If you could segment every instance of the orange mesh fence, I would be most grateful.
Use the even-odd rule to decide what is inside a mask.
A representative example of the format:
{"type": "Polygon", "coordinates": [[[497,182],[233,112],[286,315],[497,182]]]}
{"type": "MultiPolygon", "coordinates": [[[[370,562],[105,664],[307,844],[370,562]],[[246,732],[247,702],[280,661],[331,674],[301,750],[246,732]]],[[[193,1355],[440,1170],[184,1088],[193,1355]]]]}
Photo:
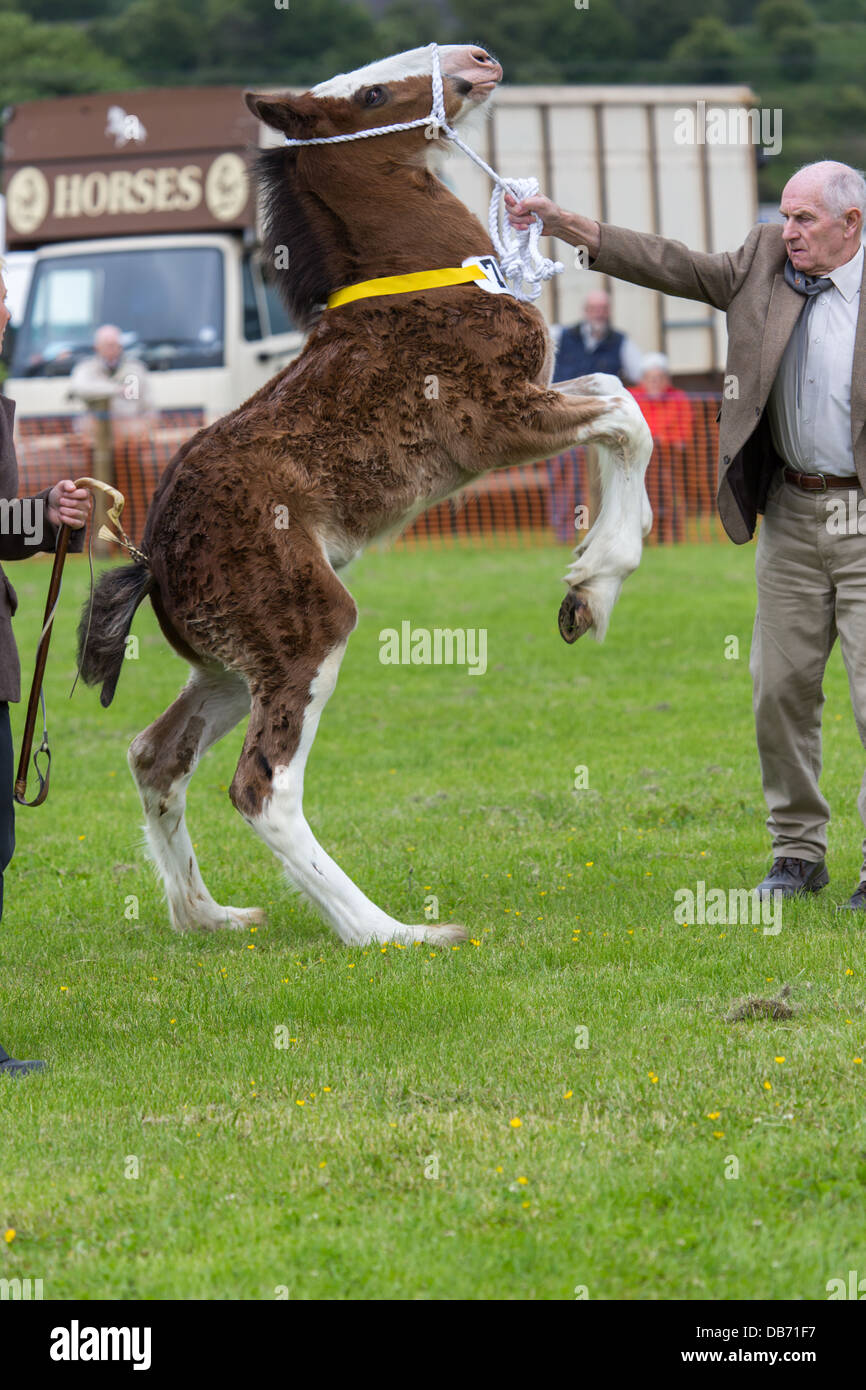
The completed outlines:
{"type": "MultiPolygon", "coordinates": [[[[555,539],[573,546],[576,532],[586,530],[597,503],[593,464],[586,449],[574,449],[540,463],[499,470],[487,475],[455,497],[438,503],[417,517],[396,541],[397,547],[446,546],[474,538],[509,547],[548,544],[555,539]]],[[[654,518],[649,544],[713,540],[724,535],[715,510],[719,397],[707,395],[689,395],[688,430],[682,429],[682,403],[673,437],[656,438],[646,480],[654,518]]],[[[164,412],[158,428],[147,439],[116,439],[114,454],[114,481],[127,500],[122,520],[133,542],[140,542],[150,501],[161,474],[182,442],[202,424],[200,412],[164,412]]],[[[31,495],[62,479],[92,473],[92,445],[87,436],[65,429],[34,428],[43,421],[23,421],[18,448],[20,495],[31,495]]],[[[657,413],[652,424],[662,434],[666,430],[657,413]]]]}
{"type": "Polygon", "coordinates": [[[18,488],[20,496],[32,496],[52,486],[61,479],[89,476],[92,470],[92,447],[83,436],[63,432],[29,437],[23,429],[15,447],[18,460],[18,488]]]}
{"type": "MultiPolygon", "coordinates": [[[[121,519],[125,530],[134,543],[141,539],[150,502],[161,474],[183,442],[204,423],[203,411],[197,408],[161,411],[154,433],[144,438],[115,437],[113,456],[113,483],[125,496],[125,505],[121,519]]],[[[21,421],[16,449],[19,467],[19,496],[34,495],[65,477],[93,476],[93,440],[79,428],[83,416],[32,417],[21,421]]],[[[123,555],[122,547],[110,546],[111,554],[123,555]]],[[[85,549],[90,541],[90,524],[85,542],[85,549]]],[[[100,502],[100,519],[105,519],[100,502]]]]}
{"type": "MultiPolygon", "coordinates": [[[[83,412],[71,412],[67,414],[23,418],[15,423],[18,436],[21,440],[45,438],[51,436],[77,434],[82,431],[89,417],[83,412]]],[[[188,436],[204,424],[204,411],[198,407],[165,409],[158,412],[157,429],[183,429],[188,436]]]]}
{"type": "MultiPolygon", "coordinates": [[[[420,515],[395,542],[409,548],[423,543],[446,545],[473,537],[508,546],[548,544],[554,539],[573,545],[576,531],[586,531],[597,505],[592,463],[581,447],[536,464],[498,470],[420,515]]],[[[678,393],[668,418],[657,408],[648,418],[658,433],[645,479],[654,517],[649,544],[715,540],[724,535],[715,507],[717,466],[718,427],[715,419],[721,402],[717,395],[678,393]]]]}
{"type": "Polygon", "coordinates": [[[38,417],[28,417],[16,422],[16,427],[21,440],[44,437],[73,434],[76,428],[76,422],[84,418],[73,414],[38,417]]]}

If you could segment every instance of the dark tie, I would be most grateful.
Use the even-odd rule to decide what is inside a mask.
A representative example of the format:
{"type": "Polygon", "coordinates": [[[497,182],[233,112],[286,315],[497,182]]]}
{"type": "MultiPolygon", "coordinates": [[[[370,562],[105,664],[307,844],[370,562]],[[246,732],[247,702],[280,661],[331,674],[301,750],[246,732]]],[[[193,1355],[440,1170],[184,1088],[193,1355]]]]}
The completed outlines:
{"type": "Polygon", "coordinates": [[[814,301],[814,297],[833,286],[833,281],[829,276],[811,277],[795,269],[790,260],[786,259],[784,270],[784,277],[788,285],[798,293],[808,299],[802,311],[795,329],[797,346],[797,363],[796,408],[800,410],[802,395],[802,381],[808,344],[808,329],[809,311],[814,301]]]}
{"type": "Polygon", "coordinates": [[[784,277],[789,286],[801,295],[810,297],[818,294],[830,288],[834,283],[829,276],[815,277],[808,276],[801,272],[796,270],[790,260],[786,259],[784,270],[784,277]]]}

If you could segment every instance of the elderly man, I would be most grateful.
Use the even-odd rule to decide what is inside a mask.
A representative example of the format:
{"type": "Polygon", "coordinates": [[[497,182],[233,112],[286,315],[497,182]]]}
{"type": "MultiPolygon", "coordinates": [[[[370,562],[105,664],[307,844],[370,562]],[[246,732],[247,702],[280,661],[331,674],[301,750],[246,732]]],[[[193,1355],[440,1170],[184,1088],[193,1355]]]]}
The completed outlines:
{"type": "MultiPolygon", "coordinates": [[[[720,411],[719,511],[729,536],[739,544],[752,538],[758,512],[764,512],[756,556],[758,599],[751,658],[757,738],[775,862],[758,888],[787,896],[819,890],[829,881],[824,859],[829,808],[820,791],[822,680],[829,653],[839,635],[860,739],[866,745],[866,540],[856,524],[839,527],[840,501],[848,498],[848,515],[866,511],[866,313],[860,308],[865,259],[861,241],[866,202],[866,182],[860,172],[832,160],[802,167],[785,185],[780,203],[784,223],[754,226],[739,250],[717,254],[697,253],[676,241],[606,225],[560,209],[543,196],[509,204],[513,225],[527,226],[533,211],[542,218],[545,232],[586,248],[594,269],[666,293],[705,302],[728,312],[728,378],[735,386],[720,411]]],[[[859,882],[847,906],[866,911],[866,840],[859,882]]],[[[866,824],[866,777],[857,804],[866,824]]]]}
{"type": "MultiPolygon", "coordinates": [[[[26,501],[28,527],[14,524],[25,515],[25,509],[4,508],[4,521],[12,520],[12,525],[5,524],[0,532],[0,559],[20,560],[40,550],[55,550],[59,526],[66,524],[77,530],[79,535],[71,538],[70,550],[83,549],[84,530],[91,504],[89,491],[75,488],[73,480],[65,479],[26,501]]],[[[11,860],[14,849],[14,808],[13,795],[14,759],[8,703],[20,700],[20,671],[11,622],[17,607],[15,591],[0,567],[0,918],[3,910],[3,873],[11,860]]],[[[15,499],[18,491],[17,462],[13,442],[14,402],[0,395],[0,500],[15,499]]],[[[43,1067],[42,1061],[23,1061],[12,1058],[0,1045],[0,1075],[20,1076],[43,1067]]],[[[0,348],[11,315],[5,303],[6,285],[0,268],[0,348]]]]}
{"type": "Polygon", "coordinates": [[[572,327],[563,328],[559,334],[553,380],[562,381],[597,372],[613,374],[633,383],[639,380],[641,369],[641,352],[628,336],[612,327],[610,297],[603,290],[593,290],[586,296],[583,308],[583,319],[572,327]]]}
{"type": "Polygon", "coordinates": [[[152,426],[153,412],[148,369],[140,360],[124,353],[121,331],[115,325],[107,324],[97,329],[94,338],[95,355],[80,362],[71,374],[69,393],[84,401],[90,409],[97,409],[105,399],[109,399],[109,411],[114,433],[124,436],[146,434],[152,426]]]}

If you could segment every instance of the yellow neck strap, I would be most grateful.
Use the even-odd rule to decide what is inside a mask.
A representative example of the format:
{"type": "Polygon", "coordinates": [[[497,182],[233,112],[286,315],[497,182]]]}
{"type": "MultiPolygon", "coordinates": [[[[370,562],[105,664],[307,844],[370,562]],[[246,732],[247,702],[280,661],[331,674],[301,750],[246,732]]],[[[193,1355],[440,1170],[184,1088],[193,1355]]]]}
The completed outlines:
{"type": "Polygon", "coordinates": [[[485,277],[485,269],[479,264],[471,264],[467,266],[447,268],[376,278],[343,288],[332,293],[327,300],[327,308],[333,308],[360,299],[400,293],[406,293],[473,282],[485,277]]]}

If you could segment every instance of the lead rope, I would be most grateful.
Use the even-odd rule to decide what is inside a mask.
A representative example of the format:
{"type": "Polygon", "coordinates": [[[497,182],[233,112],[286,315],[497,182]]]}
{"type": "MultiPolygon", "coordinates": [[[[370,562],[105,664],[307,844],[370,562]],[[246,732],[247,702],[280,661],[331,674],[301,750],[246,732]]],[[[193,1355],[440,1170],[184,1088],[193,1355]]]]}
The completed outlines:
{"type": "Polygon", "coordinates": [[[409,121],[336,136],[299,139],[284,137],[286,146],[316,145],[349,141],[426,126],[431,133],[429,138],[436,138],[437,131],[451,141],[488,174],[495,184],[489,205],[488,231],[509,288],[515,297],[524,302],[532,302],[539,297],[543,282],[564,271],[563,263],[546,258],[540,253],[538,245],[542,230],[541,219],[533,213],[530,227],[521,231],[512,227],[506,215],[504,200],[507,191],[519,200],[539,194],[538,179],[502,179],[448,124],[444,100],[444,88],[437,43],[430,46],[432,62],[432,107],[429,116],[409,121]]]}
{"type": "Polygon", "coordinates": [[[529,229],[519,231],[512,227],[506,216],[504,200],[506,192],[510,192],[518,201],[539,194],[539,184],[536,178],[505,180],[468,145],[447,122],[444,100],[444,89],[437,44],[431,46],[433,62],[432,81],[433,107],[431,121],[493,180],[495,186],[490,200],[488,216],[488,231],[505,277],[517,299],[530,303],[539,297],[543,282],[562,272],[564,267],[563,263],[546,258],[539,251],[538,244],[542,229],[542,220],[534,212],[529,229]]]}

